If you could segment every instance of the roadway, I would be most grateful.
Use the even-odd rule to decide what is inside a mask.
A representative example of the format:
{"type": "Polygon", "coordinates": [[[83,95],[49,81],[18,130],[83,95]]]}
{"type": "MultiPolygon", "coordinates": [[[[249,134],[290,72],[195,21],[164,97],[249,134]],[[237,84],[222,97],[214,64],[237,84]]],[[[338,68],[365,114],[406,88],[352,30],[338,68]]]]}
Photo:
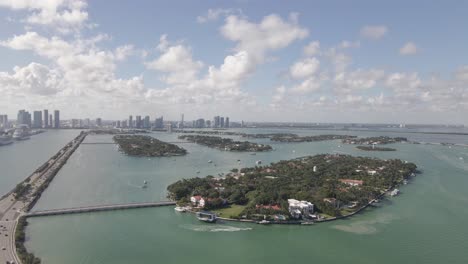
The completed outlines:
{"type": "Polygon", "coordinates": [[[21,263],[16,253],[16,248],[14,238],[15,230],[19,217],[25,214],[29,204],[35,200],[33,195],[47,179],[54,176],[80,144],[87,134],[81,134],[80,136],[71,141],[71,146],[66,145],[65,147],[60,150],[60,154],[58,156],[47,161],[47,166],[42,172],[34,172],[29,178],[29,182],[31,185],[30,191],[25,196],[17,200],[12,192],[11,192],[0,199],[0,263],[5,263],[8,261],[14,261],[14,263],[21,263]]]}

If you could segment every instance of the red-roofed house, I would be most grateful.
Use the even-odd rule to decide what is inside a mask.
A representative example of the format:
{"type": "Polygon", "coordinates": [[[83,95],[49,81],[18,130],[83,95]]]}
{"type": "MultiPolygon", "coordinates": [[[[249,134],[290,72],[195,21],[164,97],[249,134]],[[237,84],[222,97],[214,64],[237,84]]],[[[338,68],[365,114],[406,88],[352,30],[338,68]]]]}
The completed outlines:
{"type": "Polygon", "coordinates": [[[205,206],[205,199],[199,195],[195,196],[192,196],[190,199],[190,200],[194,206],[196,206],[202,208],[205,206]]]}
{"type": "Polygon", "coordinates": [[[353,186],[361,186],[363,183],[363,181],[361,180],[343,179],[340,179],[339,181],[348,185],[353,186]]]}

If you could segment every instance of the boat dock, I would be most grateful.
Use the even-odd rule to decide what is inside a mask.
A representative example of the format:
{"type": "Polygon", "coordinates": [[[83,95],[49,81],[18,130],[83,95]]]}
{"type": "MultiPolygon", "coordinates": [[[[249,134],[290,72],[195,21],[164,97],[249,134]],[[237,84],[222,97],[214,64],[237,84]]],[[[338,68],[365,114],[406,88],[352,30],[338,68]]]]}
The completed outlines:
{"type": "Polygon", "coordinates": [[[159,202],[149,202],[137,203],[119,204],[105,205],[91,206],[70,208],[60,209],[56,209],[36,211],[30,212],[24,215],[26,217],[36,217],[58,215],[73,214],[95,212],[107,211],[118,210],[130,209],[143,208],[156,207],[169,206],[176,205],[176,202],[168,201],[163,201],[159,202]]]}

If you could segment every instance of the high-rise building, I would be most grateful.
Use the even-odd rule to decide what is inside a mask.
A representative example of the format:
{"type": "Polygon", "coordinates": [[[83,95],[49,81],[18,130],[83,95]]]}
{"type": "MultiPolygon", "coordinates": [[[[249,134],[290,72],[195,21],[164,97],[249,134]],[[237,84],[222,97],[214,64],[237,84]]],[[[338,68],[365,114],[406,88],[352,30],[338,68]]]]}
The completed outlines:
{"type": "Polygon", "coordinates": [[[8,116],[6,115],[0,115],[0,127],[3,128],[7,128],[8,126],[8,116]]]}
{"type": "Polygon", "coordinates": [[[49,114],[49,127],[52,127],[53,121],[53,119],[52,114],[49,114]]]}
{"type": "Polygon", "coordinates": [[[204,128],[205,126],[205,120],[201,118],[202,119],[196,119],[198,120],[194,121],[194,125],[192,125],[196,128],[204,128]]]}
{"type": "Polygon", "coordinates": [[[128,122],[128,126],[129,128],[133,128],[133,116],[131,115],[130,114],[128,122]]]}
{"type": "Polygon", "coordinates": [[[33,113],[34,117],[33,128],[42,128],[43,124],[42,119],[42,111],[34,111],[33,113]]]}
{"type": "Polygon", "coordinates": [[[214,123],[213,126],[214,128],[218,128],[220,125],[220,116],[215,116],[213,122],[214,123]]]}
{"type": "Polygon", "coordinates": [[[138,129],[140,129],[142,125],[141,118],[141,116],[137,115],[136,118],[136,122],[135,126],[136,125],[135,127],[138,129]]]}
{"type": "Polygon", "coordinates": [[[184,127],[184,114],[181,114],[181,121],[179,123],[178,127],[179,129],[183,129],[184,127]]]}
{"type": "Polygon", "coordinates": [[[144,120],[143,121],[143,126],[145,129],[149,129],[151,127],[150,118],[149,116],[145,116],[144,120]]]}
{"type": "Polygon", "coordinates": [[[229,117],[226,117],[225,122],[225,128],[229,128],[230,126],[230,122],[229,117]]]}
{"type": "Polygon", "coordinates": [[[211,127],[211,121],[210,120],[206,120],[205,124],[206,122],[205,127],[209,127],[207,128],[211,127]]]}
{"type": "Polygon", "coordinates": [[[59,110],[55,110],[54,113],[54,128],[59,129],[60,127],[60,112],[59,110]]]}
{"type": "Polygon", "coordinates": [[[164,127],[163,124],[163,118],[162,116],[160,117],[155,119],[155,122],[154,127],[160,129],[164,127]]]}
{"type": "Polygon", "coordinates": [[[224,123],[224,117],[220,117],[220,122],[219,127],[223,128],[225,124],[224,123]]]}
{"type": "Polygon", "coordinates": [[[48,128],[49,126],[49,117],[48,110],[46,109],[44,110],[43,111],[44,115],[43,119],[44,123],[43,126],[44,128],[48,128]]]}
{"type": "Polygon", "coordinates": [[[102,119],[101,118],[97,118],[96,121],[96,126],[98,127],[102,127],[102,119]]]}
{"type": "Polygon", "coordinates": [[[17,125],[26,125],[30,127],[31,127],[31,114],[27,111],[23,110],[19,110],[17,117],[17,125]]]}

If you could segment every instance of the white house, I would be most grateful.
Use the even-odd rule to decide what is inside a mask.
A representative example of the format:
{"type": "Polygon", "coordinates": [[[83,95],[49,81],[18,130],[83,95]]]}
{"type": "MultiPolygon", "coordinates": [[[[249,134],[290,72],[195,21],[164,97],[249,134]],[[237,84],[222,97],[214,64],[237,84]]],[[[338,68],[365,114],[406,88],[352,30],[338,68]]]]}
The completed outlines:
{"type": "Polygon", "coordinates": [[[205,206],[205,199],[202,197],[198,195],[196,196],[192,196],[190,199],[190,200],[194,206],[202,208],[205,206]]]}
{"type": "Polygon", "coordinates": [[[302,216],[307,217],[314,212],[314,205],[311,203],[307,201],[299,201],[295,199],[288,199],[289,208],[288,208],[290,213],[292,217],[296,218],[300,218],[302,216]]]}

